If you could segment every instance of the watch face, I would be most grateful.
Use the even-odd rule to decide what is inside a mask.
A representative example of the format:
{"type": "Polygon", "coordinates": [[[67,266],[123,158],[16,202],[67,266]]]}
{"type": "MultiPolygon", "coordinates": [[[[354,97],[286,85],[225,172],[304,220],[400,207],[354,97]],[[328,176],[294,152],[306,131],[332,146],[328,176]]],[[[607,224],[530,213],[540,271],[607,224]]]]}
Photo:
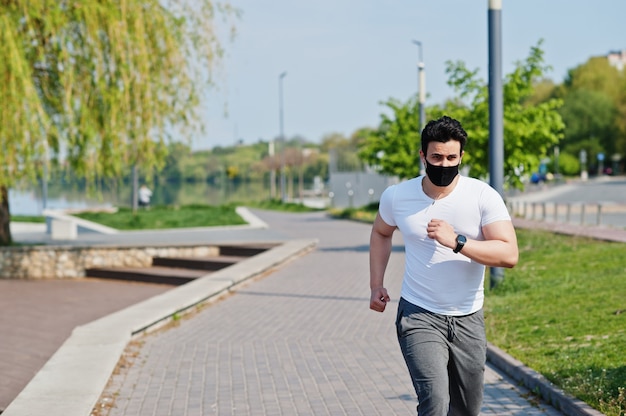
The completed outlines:
{"type": "Polygon", "coordinates": [[[466,242],[466,237],[462,235],[458,235],[456,239],[457,245],[453,251],[455,253],[457,253],[461,251],[464,246],[466,242]]]}

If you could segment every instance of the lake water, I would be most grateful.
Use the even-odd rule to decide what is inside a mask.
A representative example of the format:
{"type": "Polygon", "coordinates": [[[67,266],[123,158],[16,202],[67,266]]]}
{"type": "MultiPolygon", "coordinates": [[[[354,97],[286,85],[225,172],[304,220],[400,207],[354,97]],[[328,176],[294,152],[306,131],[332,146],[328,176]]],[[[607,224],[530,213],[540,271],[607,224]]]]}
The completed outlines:
{"type": "MultiPolygon", "coordinates": [[[[9,189],[9,207],[12,215],[41,215],[44,208],[51,209],[76,209],[132,206],[131,197],[132,191],[130,187],[122,187],[114,191],[109,190],[103,191],[98,195],[89,195],[85,190],[71,189],[66,189],[56,186],[49,186],[48,195],[45,201],[42,196],[42,190],[37,188],[21,189],[9,189]]],[[[184,183],[174,185],[170,184],[160,185],[155,185],[151,187],[153,193],[151,201],[151,205],[184,205],[195,204],[218,205],[233,202],[247,202],[268,199],[270,195],[269,187],[261,183],[229,184],[222,186],[216,186],[205,183],[184,183]]]]}

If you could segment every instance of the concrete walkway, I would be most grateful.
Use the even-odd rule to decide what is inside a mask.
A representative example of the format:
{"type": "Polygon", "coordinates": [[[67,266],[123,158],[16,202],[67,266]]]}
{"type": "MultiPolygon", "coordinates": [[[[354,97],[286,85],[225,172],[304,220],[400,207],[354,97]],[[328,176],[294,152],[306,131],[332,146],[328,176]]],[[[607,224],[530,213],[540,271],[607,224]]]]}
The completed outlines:
{"type": "MultiPolygon", "coordinates": [[[[397,415],[415,413],[416,399],[394,333],[395,307],[400,288],[403,266],[402,241],[395,241],[388,271],[387,285],[393,300],[388,311],[381,315],[369,310],[368,267],[369,225],[329,219],[325,213],[295,214],[253,211],[269,228],[265,230],[221,230],[212,237],[210,231],[168,233],[168,238],[226,238],[230,241],[265,240],[289,242],[290,247],[275,251],[240,267],[234,266],[212,280],[176,288],[78,328],[4,412],[3,416],[39,415],[56,416],[88,415],[95,404],[97,415],[397,415]],[[166,326],[155,325],[180,311],[199,304],[205,305],[166,326]],[[304,255],[312,246],[316,240],[316,249],[304,255]],[[230,294],[216,299],[215,293],[230,294]]],[[[566,414],[539,403],[507,375],[537,377],[533,372],[495,348],[490,348],[491,360],[486,371],[483,415],[531,415],[596,414],[582,403],[566,398],[560,403],[573,407],[566,414]]],[[[88,236],[89,240],[107,244],[106,238],[88,236]]],[[[140,233],[133,233],[130,240],[140,242],[140,233]]],[[[119,242],[125,232],[114,236],[119,242]]],[[[158,238],[157,233],[149,233],[150,238],[158,238]]]]}

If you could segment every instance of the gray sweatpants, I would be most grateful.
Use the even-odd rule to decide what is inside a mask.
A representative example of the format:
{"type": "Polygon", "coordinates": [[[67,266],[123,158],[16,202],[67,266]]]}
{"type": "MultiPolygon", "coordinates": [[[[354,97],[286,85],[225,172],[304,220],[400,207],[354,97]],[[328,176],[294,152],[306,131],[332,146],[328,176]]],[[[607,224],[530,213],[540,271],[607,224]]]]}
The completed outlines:
{"type": "Polygon", "coordinates": [[[436,416],[457,415],[470,416],[479,415],[483,398],[484,369],[486,358],[486,340],[482,310],[466,316],[456,317],[441,315],[430,312],[401,298],[399,303],[396,324],[398,339],[418,398],[417,415],[436,416]]]}

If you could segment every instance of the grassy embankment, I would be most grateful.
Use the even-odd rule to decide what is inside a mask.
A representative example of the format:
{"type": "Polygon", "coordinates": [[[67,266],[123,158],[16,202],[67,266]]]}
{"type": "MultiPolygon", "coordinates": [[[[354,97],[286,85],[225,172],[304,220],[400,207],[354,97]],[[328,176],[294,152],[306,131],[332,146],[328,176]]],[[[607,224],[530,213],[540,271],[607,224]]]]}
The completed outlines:
{"type": "MultiPolygon", "coordinates": [[[[505,280],[497,289],[487,291],[485,310],[488,340],[546,377],[556,385],[609,416],[620,416],[626,414],[626,270],[625,245],[569,236],[557,235],[545,231],[517,229],[520,251],[520,261],[516,267],[505,272],[505,280]]],[[[169,207],[156,207],[140,211],[134,216],[130,210],[121,210],[115,214],[81,214],[80,217],[120,229],[146,229],[234,224],[241,224],[242,220],[235,214],[235,204],[224,207],[192,206],[175,208],[169,207]]],[[[334,210],[330,213],[336,217],[371,222],[376,214],[376,205],[360,209],[334,210]]],[[[289,210],[293,212],[309,210],[301,206],[276,202],[258,204],[257,208],[289,210]]],[[[12,220],[24,220],[18,217],[12,220]]]]}

